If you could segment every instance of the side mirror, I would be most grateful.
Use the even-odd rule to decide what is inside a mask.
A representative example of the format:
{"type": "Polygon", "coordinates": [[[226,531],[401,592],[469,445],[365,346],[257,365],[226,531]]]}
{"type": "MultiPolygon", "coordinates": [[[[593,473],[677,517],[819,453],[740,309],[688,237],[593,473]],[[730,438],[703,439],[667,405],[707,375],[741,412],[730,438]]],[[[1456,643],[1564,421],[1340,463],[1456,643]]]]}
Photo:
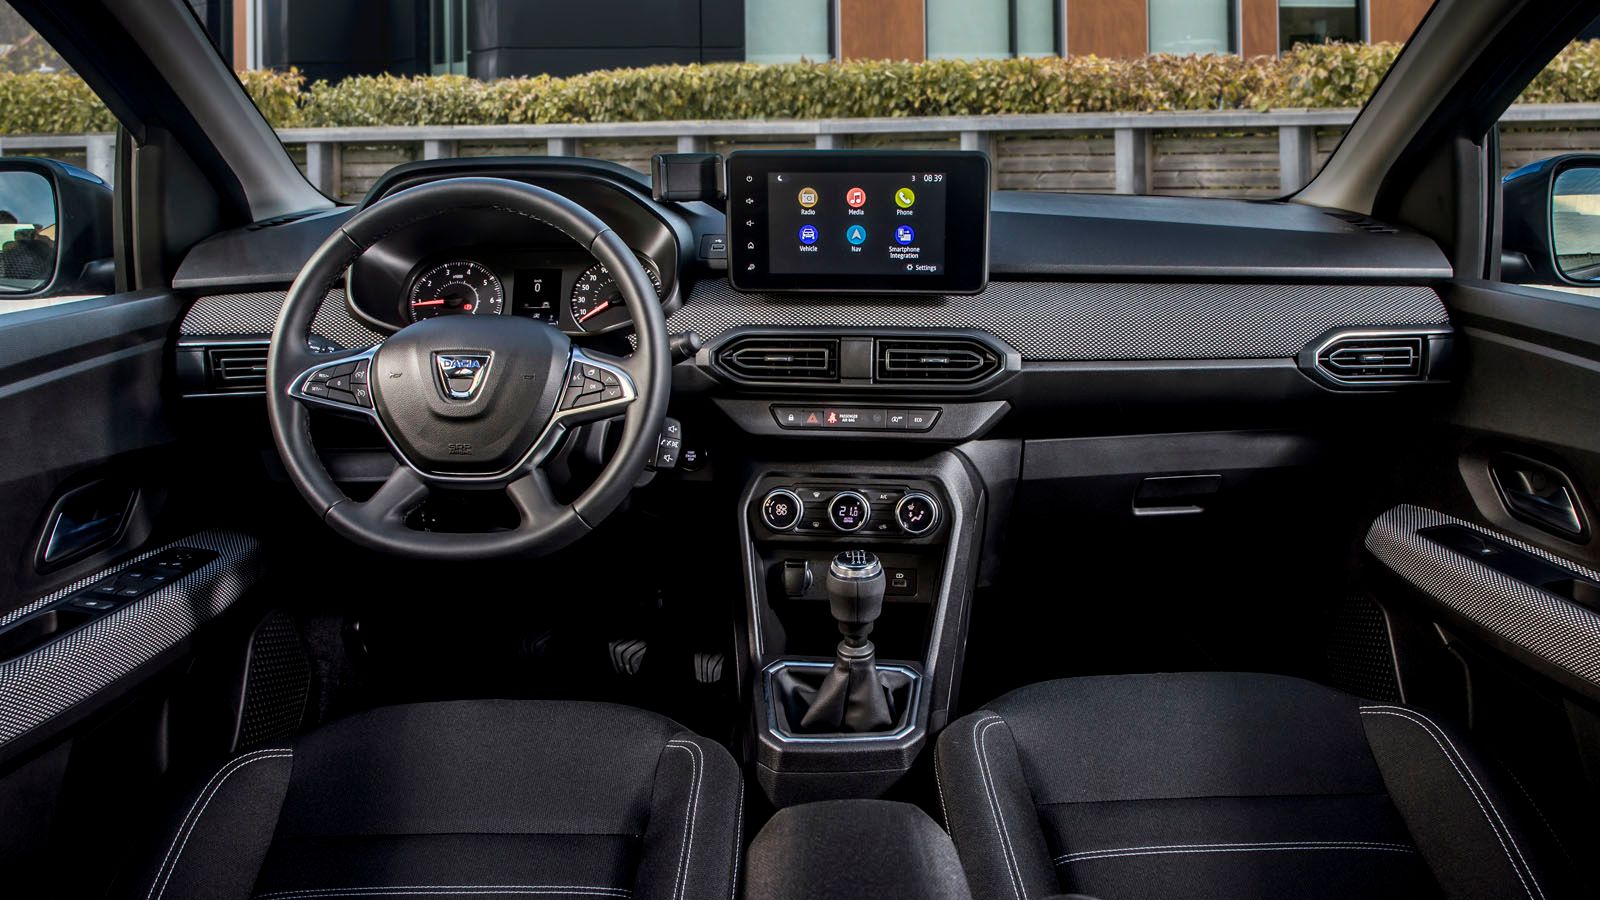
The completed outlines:
{"type": "Polygon", "coordinates": [[[103,180],[84,170],[49,159],[11,157],[0,159],[0,306],[5,300],[73,294],[104,294],[114,292],[112,189],[103,180]]]}
{"type": "Polygon", "coordinates": [[[1503,226],[1504,264],[1507,278],[1532,283],[1589,286],[1600,285],[1600,154],[1565,154],[1525,166],[1506,175],[1503,180],[1504,215],[1503,226]]]}

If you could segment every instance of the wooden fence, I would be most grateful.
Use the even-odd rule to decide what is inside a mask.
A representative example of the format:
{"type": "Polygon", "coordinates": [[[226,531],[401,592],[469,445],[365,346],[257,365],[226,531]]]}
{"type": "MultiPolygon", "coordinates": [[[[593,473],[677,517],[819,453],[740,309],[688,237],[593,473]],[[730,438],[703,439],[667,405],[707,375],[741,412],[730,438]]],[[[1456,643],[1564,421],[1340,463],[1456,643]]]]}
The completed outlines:
{"type": "MultiPolygon", "coordinates": [[[[311,182],[330,195],[349,201],[361,197],[377,177],[397,164],[422,159],[500,155],[577,155],[612,160],[645,172],[653,153],[676,151],[800,148],[981,149],[991,154],[998,189],[1202,196],[1274,197],[1299,189],[1331,153],[1356,115],[1356,110],[1336,109],[806,120],[748,120],[583,124],[282,129],[278,134],[311,182]]],[[[1572,151],[1600,151],[1600,104],[1515,105],[1502,119],[1502,161],[1506,171],[1547,156],[1572,151]]],[[[47,155],[78,164],[110,181],[114,157],[114,135],[0,136],[0,154],[47,155]]]]}

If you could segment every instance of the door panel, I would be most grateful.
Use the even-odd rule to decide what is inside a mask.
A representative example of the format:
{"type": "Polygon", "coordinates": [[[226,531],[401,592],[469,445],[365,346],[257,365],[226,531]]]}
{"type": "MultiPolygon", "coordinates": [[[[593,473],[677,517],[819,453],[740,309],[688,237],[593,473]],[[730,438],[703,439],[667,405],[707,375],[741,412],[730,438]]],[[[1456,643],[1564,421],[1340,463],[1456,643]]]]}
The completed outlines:
{"type": "Polygon", "coordinates": [[[0,432],[0,615],[97,568],[148,540],[165,493],[162,458],[176,437],[165,407],[165,347],[181,304],[172,294],[159,292],[81,300],[42,308],[0,313],[0,421],[7,424],[0,432]],[[62,541],[61,526],[96,529],[96,520],[114,514],[115,501],[74,505],[69,495],[99,492],[101,497],[137,496],[96,547],[41,567],[38,556],[53,530],[62,541]],[[53,523],[50,515],[65,498],[71,522],[53,523]]]}
{"type": "Polygon", "coordinates": [[[1438,710],[1469,725],[1479,744],[1508,767],[1554,829],[1578,846],[1600,838],[1587,811],[1600,799],[1600,542],[1595,539],[1596,486],[1600,486],[1600,302],[1582,295],[1486,281],[1459,280],[1442,291],[1462,339],[1457,396],[1435,421],[1416,435],[1422,446],[1396,465],[1393,494],[1398,505],[1378,518],[1367,534],[1368,587],[1390,617],[1401,692],[1406,702],[1438,710]]]}

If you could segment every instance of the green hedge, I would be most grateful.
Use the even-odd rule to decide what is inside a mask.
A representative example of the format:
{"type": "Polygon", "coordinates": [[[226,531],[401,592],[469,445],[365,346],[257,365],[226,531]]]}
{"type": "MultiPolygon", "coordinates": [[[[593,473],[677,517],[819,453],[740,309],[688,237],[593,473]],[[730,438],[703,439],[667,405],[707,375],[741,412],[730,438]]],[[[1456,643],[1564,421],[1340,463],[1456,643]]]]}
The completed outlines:
{"type": "MultiPolygon", "coordinates": [[[[686,65],[600,71],[566,78],[543,76],[483,82],[460,76],[402,77],[383,75],[308,84],[299,72],[246,72],[239,75],[248,93],[277,127],[601,122],[697,119],[812,118],[1360,106],[1373,91],[1399,52],[1398,44],[1300,46],[1281,57],[1193,56],[1160,55],[1124,60],[1084,57],[965,61],[686,65]]],[[[0,134],[102,131],[113,127],[111,117],[77,78],[69,74],[0,74],[0,134]]],[[[1600,102],[1600,40],[1571,45],[1532,84],[1522,99],[1528,102],[1600,102]]]]}

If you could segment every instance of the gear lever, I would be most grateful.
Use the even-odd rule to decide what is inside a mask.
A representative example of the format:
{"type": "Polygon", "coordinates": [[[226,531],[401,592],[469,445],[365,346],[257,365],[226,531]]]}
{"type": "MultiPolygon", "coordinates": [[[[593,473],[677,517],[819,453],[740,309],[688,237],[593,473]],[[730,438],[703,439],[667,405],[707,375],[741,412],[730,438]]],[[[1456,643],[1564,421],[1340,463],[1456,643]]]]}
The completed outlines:
{"type": "Polygon", "coordinates": [[[826,582],[831,612],[843,637],[837,647],[836,659],[801,721],[801,729],[809,733],[886,731],[893,723],[889,697],[876,669],[874,644],[868,638],[882,610],[885,586],[882,566],[876,555],[864,550],[851,550],[838,553],[830,564],[826,582]]]}

